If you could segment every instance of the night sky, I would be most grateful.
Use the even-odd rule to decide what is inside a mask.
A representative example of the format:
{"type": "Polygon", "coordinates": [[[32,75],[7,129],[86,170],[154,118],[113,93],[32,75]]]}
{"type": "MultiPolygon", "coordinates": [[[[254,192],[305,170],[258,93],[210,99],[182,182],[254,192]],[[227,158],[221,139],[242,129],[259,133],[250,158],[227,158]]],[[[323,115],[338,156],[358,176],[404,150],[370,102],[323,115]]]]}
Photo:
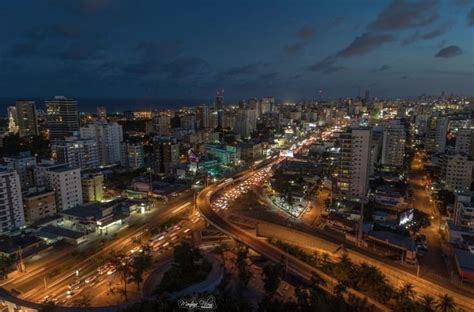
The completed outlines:
{"type": "Polygon", "coordinates": [[[142,0],[17,0],[0,2],[0,97],[40,97],[60,94],[74,97],[123,98],[211,99],[217,90],[224,89],[227,100],[272,95],[280,99],[316,98],[321,89],[324,97],[356,96],[369,89],[371,96],[392,97],[447,93],[474,95],[474,0],[435,1],[334,0],[330,1],[302,0],[269,1],[257,0],[212,1],[208,0],[172,1],[142,0]]]}

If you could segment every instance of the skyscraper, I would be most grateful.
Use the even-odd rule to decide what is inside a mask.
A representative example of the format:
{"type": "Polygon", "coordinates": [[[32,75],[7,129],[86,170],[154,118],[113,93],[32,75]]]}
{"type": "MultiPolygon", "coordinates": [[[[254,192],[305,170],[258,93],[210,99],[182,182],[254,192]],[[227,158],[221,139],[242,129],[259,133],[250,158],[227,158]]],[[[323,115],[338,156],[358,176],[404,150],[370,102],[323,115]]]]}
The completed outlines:
{"type": "Polygon", "coordinates": [[[56,96],[52,99],[46,100],[47,125],[49,132],[49,137],[52,141],[64,138],[70,136],[75,132],[79,131],[79,117],[78,115],[77,100],[69,99],[63,96],[56,96]]]}
{"type": "Polygon", "coordinates": [[[214,100],[214,107],[216,110],[220,110],[224,109],[224,98],[223,91],[224,93],[223,89],[222,91],[219,92],[219,90],[217,93],[214,100]]]}
{"type": "Polygon", "coordinates": [[[446,139],[448,128],[448,123],[449,121],[447,117],[432,116],[428,121],[427,128],[425,144],[425,148],[427,152],[432,153],[444,153],[446,146],[446,139]]]}
{"type": "Polygon", "coordinates": [[[200,130],[209,128],[209,108],[205,105],[201,105],[196,108],[196,119],[198,123],[198,127],[200,130]]]}
{"type": "Polygon", "coordinates": [[[470,157],[474,157],[474,128],[461,128],[458,132],[456,137],[455,152],[458,153],[464,154],[470,157]]]}
{"type": "Polygon", "coordinates": [[[107,111],[106,107],[102,106],[98,107],[97,108],[97,118],[100,119],[106,120],[107,118],[107,111]]]}
{"type": "Polygon", "coordinates": [[[17,100],[15,107],[16,107],[17,121],[19,132],[20,137],[31,135],[39,135],[37,119],[35,102],[28,100],[17,100]]]}
{"type": "Polygon", "coordinates": [[[57,162],[70,164],[73,167],[77,167],[83,169],[91,169],[99,167],[97,140],[93,139],[82,139],[75,137],[69,137],[64,140],[54,142],[51,147],[53,157],[57,162]]]}
{"type": "Polygon", "coordinates": [[[121,143],[123,140],[123,133],[122,126],[117,123],[111,123],[104,121],[96,121],[95,123],[86,125],[80,129],[81,138],[90,139],[94,139],[97,143],[99,158],[99,164],[105,166],[115,164],[121,162],[121,143]]]}
{"type": "Polygon", "coordinates": [[[346,132],[341,134],[339,138],[340,148],[340,157],[338,174],[335,185],[336,191],[334,193],[337,197],[342,199],[363,198],[367,195],[368,189],[368,183],[370,164],[371,159],[370,155],[372,135],[371,129],[359,128],[350,129],[346,132]]]}
{"type": "Polygon", "coordinates": [[[399,167],[403,165],[405,149],[405,145],[406,135],[404,126],[399,124],[391,124],[386,127],[383,132],[382,155],[381,164],[390,166],[399,167]]]}
{"type": "Polygon", "coordinates": [[[257,118],[257,114],[255,109],[241,108],[237,113],[234,132],[239,135],[243,138],[247,138],[256,130],[257,118]]]}
{"type": "Polygon", "coordinates": [[[4,234],[14,229],[17,229],[25,224],[22,195],[19,174],[14,170],[10,170],[0,169],[0,196],[2,199],[0,202],[0,213],[2,217],[0,219],[0,234],[4,234]]]}
{"type": "Polygon", "coordinates": [[[172,173],[173,167],[179,163],[180,150],[179,149],[179,143],[173,138],[166,138],[162,137],[154,141],[153,146],[153,153],[152,168],[154,173],[157,174],[163,173],[168,174],[172,173]]]}

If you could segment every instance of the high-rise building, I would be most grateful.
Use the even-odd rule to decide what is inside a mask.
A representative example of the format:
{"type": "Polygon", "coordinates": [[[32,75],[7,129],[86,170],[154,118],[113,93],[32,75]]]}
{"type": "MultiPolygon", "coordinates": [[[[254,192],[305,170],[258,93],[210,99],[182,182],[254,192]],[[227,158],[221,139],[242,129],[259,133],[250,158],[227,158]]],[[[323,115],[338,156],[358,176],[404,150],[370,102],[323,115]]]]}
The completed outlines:
{"type": "Polygon", "coordinates": [[[64,139],[65,137],[72,136],[74,133],[79,131],[79,120],[77,102],[76,100],[71,99],[61,96],[56,96],[52,99],[46,100],[47,125],[49,132],[49,137],[51,141],[64,139]]]}
{"type": "Polygon", "coordinates": [[[441,180],[444,184],[445,188],[451,191],[465,191],[470,190],[471,184],[473,180],[472,172],[474,167],[474,161],[469,159],[466,155],[458,154],[451,155],[446,153],[441,159],[441,180]]]}
{"type": "Polygon", "coordinates": [[[259,108],[260,106],[260,115],[264,115],[263,114],[272,112],[275,104],[275,98],[273,97],[263,97],[265,98],[262,98],[259,108]]]}
{"type": "Polygon", "coordinates": [[[396,167],[402,167],[404,160],[405,146],[406,136],[405,129],[403,125],[390,124],[384,129],[383,134],[382,152],[381,163],[383,165],[391,166],[396,167]]]}
{"type": "Polygon", "coordinates": [[[209,128],[209,108],[205,105],[201,105],[197,107],[196,108],[196,119],[198,124],[198,128],[201,130],[209,128]]]}
{"type": "Polygon", "coordinates": [[[151,120],[152,124],[152,128],[151,131],[161,136],[169,136],[171,132],[171,118],[169,114],[162,112],[154,114],[151,120]]]}
{"type": "Polygon", "coordinates": [[[81,204],[83,203],[83,199],[80,169],[78,168],[73,168],[66,164],[62,165],[45,166],[37,165],[39,170],[41,167],[46,188],[55,192],[56,200],[56,206],[58,211],[66,210],[81,204]]]}
{"type": "Polygon", "coordinates": [[[187,114],[180,117],[180,127],[185,130],[192,131],[194,131],[196,128],[196,116],[193,114],[187,114]]]}
{"type": "Polygon", "coordinates": [[[35,102],[28,100],[17,100],[15,105],[16,109],[17,118],[17,122],[19,129],[19,133],[20,137],[31,135],[37,135],[39,134],[35,102]]]}
{"type": "Polygon", "coordinates": [[[221,92],[217,92],[217,93],[214,99],[214,108],[217,110],[223,110],[225,105],[224,100],[223,89],[221,92]]]}
{"type": "Polygon", "coordinates": [[[16,106],[9,106],[7,110],[8,124],[8,132],[11,133],[15,134],[19,132],[19,128],[17,119],[16,106]]]}
{"type": "Polygon", "coordinates": [[[51,147],[53,159],[60,163],[67,163],[73,167],[77,167],[83,169],[91,169],[99,167],[98,146],[96,139],[81,139],[77,137],[68,137],[63,140],[54,142],[51,147]]]}
{"type": "Polygon", "coordinates": [[[34,186],[34,169],[37,164],[36,157],[32,156],[30,152],[24,152],[14,157],[4,157],[4,161],[7,165],[8,169],[14,169],[18,173],[20,180],[22,190],[26,192],[29,188],[34,186]]]}
{"type": "Polygon", "coordinates": [[[335,185],[336,191],[334,196],[343,199],[361,199],[366,197],[369,187],[368,183],[371,157],[370,155],[371,147],[372,134],[370,129],[360,128],[349,129],[347,132],[341,134],[339,138],[340,148],[340,156],[338,174],[335,185]]]}
{"type": "Polygon", "coordinates": [[[96,140],[97,143],[100,165],[106,166],[118,163],[121,161],[121,143],[123,140],[123,133],[122,126],[115,122],[111,123],[104,121],[96,121],[95,123],[86,125],[80,129],[80,134],[81,138],[96,140]]]}
{"type": "Polygon", "coordinates": [[[458,132],[456,137],[455,152],[457,153],[461,153],[469,156],[470,157],[474,157],[474,128],[461,128],[458,132]]]}
{"type": "Polygon", "coordinates": [[[0,234],[5,234],[12,230],[22,227],[25,223],[23,207],[22,191],[21,190],[20,178],[18,174],[15,170],[8,170],[0,169],[0,196],[2,200],[0,200],[0,234]]]}
{"type": "Polygon", "coordinates": [[[153,142],[153,155],[152,168],[154,173],[158,174],[162,173],[167,174],[173,173],[173,167],[179,163],[180,151],[180,146],[178,142],[173,138],[169,138],[161,137],[153,142]]]}
{"type": "Polygon", "coordinates": [[[453,218],[456,225],[466,227],[470,229],[470,231],[474,231],[474,192],[465,191],[460,193],[455,193],[455,200],[453,212],[453,218]]]}
{"type": "Polygon", "coordinates": [[[446,138],[448,129],[448,125],[449,121],[447,117],[432,116],[428,121],[425,143],[425,151],[432,153],[441,153],[441,154],[445,152],[446,144],[446,138]]]}
{"type": "Polygon", "coordinates": [[[144,167],[144,147],[142,143],[138,143],[122,142],[122,152],[121,165],[129,168],[133,170],[139,169],[144,167]]]}
{"type": "Polygon", "coordinates": [[[241,108],[237,113],[235,124],[234,132],[239,135],[243,138],[248,138],[256,129],[257,120],[256,109],[241,108]]]}
{"type": "Polygon", "coordinates": [[[57,211],[56,206],[56,202],[55,193],[52,191],[44,191],[25,195],[23,198],[23,205],[26,223],[31,224],[37,221],[45,218],[50,217],[55,215],[57,211]]]}
{"type": "Polygon", "coordinates": [[[82,175],[82,181],[81,179],[83,202],[88,202],[103,201],[103,186],[104,176],[100,173],[88,173],[82,175]]]}

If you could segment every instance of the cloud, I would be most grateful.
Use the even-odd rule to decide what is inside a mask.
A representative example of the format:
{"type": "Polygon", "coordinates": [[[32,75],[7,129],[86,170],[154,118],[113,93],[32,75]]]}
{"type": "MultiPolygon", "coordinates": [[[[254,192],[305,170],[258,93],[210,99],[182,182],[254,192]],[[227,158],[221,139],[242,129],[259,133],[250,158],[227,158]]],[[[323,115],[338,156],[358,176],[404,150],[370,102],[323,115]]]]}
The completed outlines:
{"type": "Polygon", "coordinates": [[[193,75],[202,73],[210,69],[208,62],[198,57],[190,56],[183,56],[163,65],[162,68],[163,72],[167,75],[167,78],[172,79],[178,80],[186,78],[193,75]]]}
{"type": "Polygon", "coordinates": [[[272,81],[276,80],[277,76],[278,78],[278,73],[276,72],[269,72],[271,73],[266,73],[259,76],[259,79],[268,81],[272,81]]]}
{"type": "Polygon", "coordinates": [[[111,4],[111,0],[80,0],[77,9],[80,14],[85,15],[95,15],[99,13],[104,12],[111,4]]]}
{"type": "Polygon", "coordinates": [[[400,77],[400,79],[405,80],[409,78],[407,75],[404,75],[400,77]]]}
{"type": "Polygon", "coordinates": [[[326,74],[328,74],[336,72],[345,69],[343,68],[345,67],[336,65],[337,58],[333,56],[329,56],[319,62],[309,66],[308,69],[309,70],[313,72],[320,72],[326,74]]]}
{"type": "Polygon", "coordinates": [[[346,58],[351,57],[357,55],[362,55],[376,49],[386,43],[393,41],[393,36],[388,34],[365,33],[360,36],[356,37],[347,47],[337,53],[337,57],[338,56],[346,58]]]}
{"type": "Polygon", "coordinates": [[[371,72],[375,73],[378,72],[386,71],[390,69],[392,67],[388,65],[383,65],[379,67],[372,70],[371,72]]]}
{"type": "Polygon", "coordinates": [[[123,66],[123,70],[128,73],[137,74],[150,74],[156,72],[165,64],[171,61],[182,53],[181,49],[178,43],[174,41],[144,41],[137,46],[136,50],[139,56],[136,62],[130,63],[123,66]]]}
{"type": "Polygon", "coordinates": [[[385,9],[380,12],[375,21],[369,24],[368,29],[374,31],[397,31],[427,25],[432,23],[438,19],[437,7],[438,1],[436,0],[418,0],[414,1],[398,0],[393,0],[385,9]]]}
{"type": "Polygon", "coordinates": [[[459,55],[462,54],[462,49],[461,51],[460,47],[453,45],[446,47],[439,50],[435,57],[446,58],[451,58],[459,55]]]}
{"type": "Polygon", "coordinates": [[[438,37],[442,35],[446,32],[448,28],[447,25],[443,25],[438,28],[431,31],[425,33],[421,33],[417,32],[406,38],[401,41],[401,45],[404,46],[409,45],[415,42],[422,40],[430,40],[438,37]]]}
{"type": "Polygon", "coordinates": [[[49,33],[52,35],[57,35],[66,38],[74,39],[80,37],[82,33],[82,29],[78,25],[68,24],[56,24],[51,27],[49,33]]]}
{"type": "Polygon", "coordinates": [[[266,67],[269,66],[265,63],[261,62],[257,62],[255,63],[251,63],[243,65],[232,67],[227,70],[218,73],[218,79],[226,79],[238,77],[248,75],[254,75],[258,74],[262,67],[266,67]]]}
{"type": "Polygon", "coordinates": [[[300,30],[296,32],[296,36],[300,39],[306,41],[312,39],[316,34],[317,33],[315,28],[312,26],[308,24],[305,24],[300,30]]]}
{"type": "Polygon", "coordinates": [[[306,42],[297,42],[295,43],[290,45],[286,45],[283,47],[283,51],[286,55],[291,56],[293,56],[299,53],[304,49],[307,44],[306,42]]]}
{"type": "Polygon", "coordinates": [[[97,59],[101,58],[100,52],[102,51],[102,47],[98,42],[94,41],[86,40],[81,40],[83,41],[78,41],[71,44],[66,48],[64,50],[59,56],[64,60],[68,60],[79,61],[97,59]]]}
{"type": "Polygon", "coordinates": [[[467,16],[468,24],[470,26],[474,26],[474,6],[469,12],[467,16]]]}

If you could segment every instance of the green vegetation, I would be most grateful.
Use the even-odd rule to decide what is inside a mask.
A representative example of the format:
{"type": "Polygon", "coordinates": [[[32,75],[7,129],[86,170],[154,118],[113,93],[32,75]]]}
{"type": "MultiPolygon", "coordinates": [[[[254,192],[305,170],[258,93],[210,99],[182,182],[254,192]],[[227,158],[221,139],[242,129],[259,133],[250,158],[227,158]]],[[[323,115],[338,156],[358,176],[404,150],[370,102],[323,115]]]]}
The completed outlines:
{"type": "Polygon", "coordinates": [[[174,292],[179,291],[204,280],[212,269],[212,265],[203,257],[198,249],[193,247],[187,243],[182,243],[174,248],[174,262],[172,266],[164,275],[161,282],[155,290],[155,294],[159,295],[166,292],[174,292]]]}
{"type": "Polygon", "coordinates": [[[277,246],[285,250],[290,254],[311,265],[321,270],[325,273],[336,278],[339,282],[334,291],[336,296],[340,296],[344,292],[346,287],[350,287],[359,291],[389,307],[394,311],[457,311],[457,306],[451,297],[447,295],[442,296],[436,300],[428,295],[418,300],[413,285],[408,283],[400,288],[396,288],[389,284],[384,274],[376,267],[366,263],[358,264],[353,263],[346,253],[339,257],[338,261],[332,261],[327,254],[321,256],[317,253],[309,254],[300,248],[280,241],[271,241],[277,246]]]}

